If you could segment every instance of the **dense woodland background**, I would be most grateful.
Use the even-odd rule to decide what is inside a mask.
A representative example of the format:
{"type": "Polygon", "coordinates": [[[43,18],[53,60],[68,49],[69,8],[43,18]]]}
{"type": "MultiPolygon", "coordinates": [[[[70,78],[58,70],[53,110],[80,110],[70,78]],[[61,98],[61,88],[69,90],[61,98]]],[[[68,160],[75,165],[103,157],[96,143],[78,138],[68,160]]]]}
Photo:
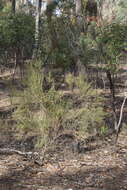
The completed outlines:
{"type": "MultiPolygon", "coordinates": [[[[106,148],[111,146],[115,152],[121,145],[126,150],[127,118],[126,100],[127,98],[127,78],[126,74],[127,66],[127,0],[1,0],[0,3],[0,122],[1,126],[0,145],[0,154],[17,154],[33,158],[34,163],[42,167],[48,161],[53,159],[56,162],[64,157],[68,159],[77,157],[77,164],[81,154],[83,155],[92,151],[91,159],[100,154],[105,150],[109,155],[111,150],[106,148]],[[98,149],[99,153],[94,150],[98,149]]],[[[103,186],[105,190],[110,190],[125,189],[117,184],[116,187],[103,186]]],[[[84,186],[79,184],[73,189],[88,189],[84,186]]],[[[125,167],[126,160],[123,160],[123,167],[125,167]]],[[[57,187],[52,186],[51,189],[57,190],[57,187]]],[[[35,188],[31,185],[30,188],[37,189],[35,184],[35,188]]],[[[123,182],[126,190],[127,184],[123,182]]],[[[59,186],[58,189],[60,190],[61,186],[58,181],[59,186]]],[[[98,188],[104,189],[99,184],[98,188]]],[[[69,186],[64,187],[65,189],[71,187],[69,186]]],[[[125,153],[125,158],[127,155],[127,150],[125,153]]],[[[115,162],[115,158],[110,159],[115,162]]],[[[25,185],[25,189],[29,189],[25,185]]],[[[95,162],[91,161],[92,165],[95,162]]],[[[44,190],[47,190],[45,185],[44,190]]]]}

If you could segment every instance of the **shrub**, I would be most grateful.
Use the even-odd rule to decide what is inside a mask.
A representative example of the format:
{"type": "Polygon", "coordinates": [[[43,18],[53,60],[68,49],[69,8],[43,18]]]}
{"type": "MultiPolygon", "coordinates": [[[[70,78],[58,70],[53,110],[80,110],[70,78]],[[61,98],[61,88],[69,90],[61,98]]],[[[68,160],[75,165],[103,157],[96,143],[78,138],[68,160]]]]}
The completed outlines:
{"type": "MultiPolygon", "coordinates": [[[[59,91],[55,90],[54,86],[55,86],[53,81],[50,75],[46,76],[47,82],[48,80],[52,84],[50,89],[46,91],[42,89],[43,78],[40,67],[34,67],[32,63],[28,69],[28,74],[26,82],[27,86],[21,94],[21,99],[17,109],[13,115],[17,122],[17,126],[21,129],[25,131],[25,133],[32,131],[40,134],[40,141],[41,145],[45,145],[50,142],[57,137],[61,131],[65,129],[74,130],[74,132],[77,132],[77,135],[83,136],[89,133],[93,133],[94,129],[99,130],[103,123],[103,119],[105,115],[102,106],[102,101],[98,96],[97,91],[93,90],[91,84],[87,83],[82,75],[75,77],[74,80],[69,81],[75,81],[75,89],[67,94],[63,91],[59,91]]],[[[69,73],[69,78],[73,78],[69,73]]],[[[34,64],[37,65],[38,63],[34,64]]]]}
{"type": "Polygon", "coordinates": [[[1,56],[6,54],[6,57],[11,58],[12,58],[13,53],[18,52],[16,53],[20,54],[22,53],[24,57],[28,57],[32,55],[32,50],[34,42],[34,18],[31,16],[19,13],[18,13],[14,15],[7,15],[1,16],[0,21],[0,54],[1,56]]]}
{"type": "Polygon", "coordinates": [[[22,92],[21,97],[20,103],[17,109],[14,114],[14,117],[17,121],[17,125],[18,127],[28,133],[31,129],[34,132],[41,132],[41,144],[46,144],[49,139],[53,139],[57,133],[61,125],[64,116],[67,111],[67,105],[66,101],[61,98],[62,94],[55,90],[53,82],[51,80],[50,73],[46,78],[47,81],[52,82],[51,90],[50,88],[48,91],[43,90],[42,86],[43,82],[43,77],[39,67],[35,67],[31,64],[28,69],[28,74],[27,79],[25,82],[27,86],[27,88],[22,92]]]}
{"type": "MultiPolygon", "coordinates": [[[[95,130],[95,132],[100,132],[101,126],[105,125],[103,120],[106,115],[106,114],[103,110],[103,99],[100,97],[98,92],[91,87],[93,86],[89,83],[87,81],[83,75],[79,75],[78,77],[72,77],[74,78],[73,81],[71,77],[71,80],[68,82],[72,81],[73,83],[75,80],[75,89],[73,92],[73,108],[68,111],[66,121],[66,125],[70,128],[75,128],[75,129],[78,133],[78,135],[85,136],[89,134],[93,134],[95,130]],[[71,126],[70,124],[71,122],[71,126]]],[[[67,82],[68,80],[68,75],[67,77],[67,82]]],[[[69,73],[69,77],[70,79],[70,75],[69,73]]]]}

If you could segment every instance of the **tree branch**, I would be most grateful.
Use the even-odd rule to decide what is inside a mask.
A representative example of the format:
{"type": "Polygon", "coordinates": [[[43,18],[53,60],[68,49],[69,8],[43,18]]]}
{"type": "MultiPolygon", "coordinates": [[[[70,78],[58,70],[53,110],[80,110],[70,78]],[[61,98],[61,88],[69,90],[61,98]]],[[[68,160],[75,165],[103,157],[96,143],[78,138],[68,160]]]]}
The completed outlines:
{"type": "Polygon", "coordinates": [[[116,134],[117,134],[115,142],[117,142],[118,138],[118,137],[120,130],[121,127],[120,127],[123,115],[123,110],[127,97],[127,96],[125,96],[122,104],[120,112],[119,121],[117,125],[115,126],[116,134]]]}

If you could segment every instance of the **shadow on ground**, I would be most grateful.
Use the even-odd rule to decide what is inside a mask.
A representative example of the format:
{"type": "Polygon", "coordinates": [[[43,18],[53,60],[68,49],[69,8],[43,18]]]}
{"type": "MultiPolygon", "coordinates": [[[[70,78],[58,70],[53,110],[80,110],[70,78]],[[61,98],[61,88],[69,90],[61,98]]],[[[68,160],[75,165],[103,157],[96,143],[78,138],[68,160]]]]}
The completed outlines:
{"type": "Polygon", "coordinates": [[[40,176],[34,169],[34,172],[31,172],[31,166],[26,165],[26,167],[19,171],[10,169],[10,171],[8,170],[9,175],[0,177],[0,189],[3,190],[48,190],[54,190],[66,190],[70,189],[75,190],[122,190],[127,189],[127,166],[126,168],[114,167],[98,167],[96,166],[91,168],[89,167],[84,166],[75,171],[74,172],[72,167],[72,171],[68,171],[67,173],[54,173],[56,174],[52,175],[49,173],[44,172],[40,173],[40,176]]]}

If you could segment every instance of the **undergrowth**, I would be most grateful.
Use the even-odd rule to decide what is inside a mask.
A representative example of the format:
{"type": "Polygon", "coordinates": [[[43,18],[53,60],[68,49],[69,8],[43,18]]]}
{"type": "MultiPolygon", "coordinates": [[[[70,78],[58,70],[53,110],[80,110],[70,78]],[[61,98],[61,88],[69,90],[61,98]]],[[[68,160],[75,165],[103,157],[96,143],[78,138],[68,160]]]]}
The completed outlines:
{"type": "Polygon", "coordinates": [[[20,102],[16,111],[14,112],[13,117],[17,122],[17,127],[26,134],[32,131],[38,134],[39,138],[38,143],[39,146],[43,146],[52,143],[54,139],[56,139],[59,134],[65,130],[71,130],[78,136],[83,137],[89,134],[99,131],[105,127],[104,121],[105,113],[103,110],[103,101],[97,91],[92,88],[92,85],[87,82],[83,75],[78,75],[80,76],[75,77],[71,74],[66,75],[65,79],[68,84],[68,88],[67,91],[55,90],[55,86],[54,81],[50,74],[47,74],[47,76],[44,76],[41,70],[39,62],[35,63],[31,63],[28,69],[27,68],[28,72],[25,83],[26,87],[20,94],[20,102]],[[44,77],[46,77],[46,81],[52,85],[47,90],[43,88],[44,77]],[[72,89],[73,84],[74,86],[73,92],[72,89]]]}

